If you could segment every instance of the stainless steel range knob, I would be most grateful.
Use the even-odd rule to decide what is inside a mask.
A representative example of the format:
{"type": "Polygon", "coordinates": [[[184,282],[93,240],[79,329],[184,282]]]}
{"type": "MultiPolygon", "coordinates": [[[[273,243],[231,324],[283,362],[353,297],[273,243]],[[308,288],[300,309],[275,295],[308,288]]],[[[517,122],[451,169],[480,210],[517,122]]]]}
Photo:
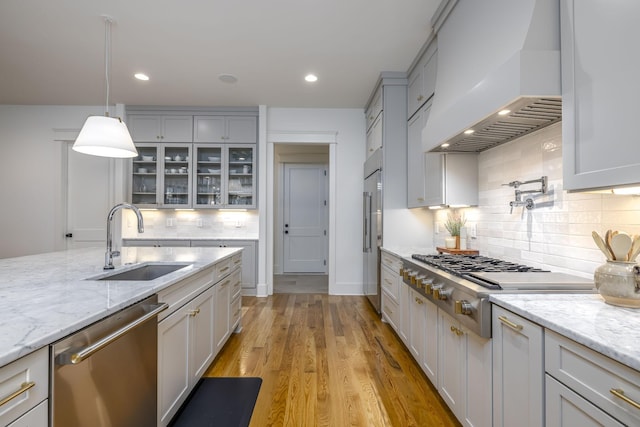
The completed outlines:
{"type": "Polygon", "coordinates": [[[405,269],[402,267],[400,267],[399,271],[399,275],[403,277],[404,277],[404,273],[405,269]]]}
{"type": "Polygon", "coordinates": [[[424,285],[424,279],[427,278],[423,275],[420,275],[416,277],[415,282],[416,282],[415,284],[417,288],[422,288],[424,285]]]}
{"type": "Polygon", "coordinates": [[[418,274],[418,272],[412,272],[408,274],[410,275],[409,276],[410,284],[415,285],[416,283],[416,278],[418,274]]]}
{"type": "Polygon", "coordinates": [[[455,314],[471,315],[472,313],[473,307],[471,303],[465,300],[456,300],[455,303],[455,314]]]}
{"type": "Polygon", "coordinates": [[[430,294],[432,293],[432,288],[434,279],[432,278],[426,278],[422,280],[425,292],[425,293],[430,294]]]}
{"type": "MultiPolygon", "coordinates": [[[[436,292],[439,292],[443,287],[443,285],[439,285],[437,284],[433,285],[433,283],[430,287],[431,289],[430,293],[434,295],[435,298],[436,292]]],[[[436,298],[437,300],[437,297],[436,298]]]]}
{"type": "Polygon", "coordinates": [[[447,300],[452,295],[453,289],[445,289],[444,290],[442,286],[438,288],[433,290],[433,294],[435,299],[442,300],[447,300]]]}
{"type": "Polygon", "coordinates": [[[405,269],[403,271],[403,279],[405,280],[409,280],[409,276],[412,272],[411,270],[405,269]]]}

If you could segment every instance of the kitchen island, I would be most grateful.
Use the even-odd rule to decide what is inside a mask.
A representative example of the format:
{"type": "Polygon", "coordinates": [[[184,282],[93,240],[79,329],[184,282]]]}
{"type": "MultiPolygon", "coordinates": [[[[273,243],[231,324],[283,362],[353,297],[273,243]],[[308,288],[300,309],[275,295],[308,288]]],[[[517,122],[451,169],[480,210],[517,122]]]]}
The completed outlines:
{"type": "Polygon", "coordinates": [[[108,281],[86,280],[103,275],[104,248],[76,249],[0,260],[0,330],[0,367],[50,344],[78,330],[195,274],[242,250],[238,248],[224,248],[124,247],[121,252],[121,256],[115,259],[116,271],[128,269],[127,265],[147,262],[162,263],[183,262],[189,266],[153,280],[145,281],[108,281]]]}

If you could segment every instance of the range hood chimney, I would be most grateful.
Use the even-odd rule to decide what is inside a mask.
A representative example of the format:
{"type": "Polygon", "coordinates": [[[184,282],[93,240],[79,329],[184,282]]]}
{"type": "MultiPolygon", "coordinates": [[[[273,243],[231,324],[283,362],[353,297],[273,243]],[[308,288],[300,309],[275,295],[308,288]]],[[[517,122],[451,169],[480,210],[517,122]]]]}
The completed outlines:
{"type": "Polygon", "coordinates": [[[434,29],[437,33],[438,57],[436,87],[430,114],[422,135],[423,151],[440,152],[480,152],[517,138],[559,121],[561,117],[560,14],[559,0],[451,0],[442,3],[432,22],[434,29]],[[511,111],[502,115],[496,114],[505,110],[511,111]],[[464,132],[473,129],[473,134],[464,132]]]}

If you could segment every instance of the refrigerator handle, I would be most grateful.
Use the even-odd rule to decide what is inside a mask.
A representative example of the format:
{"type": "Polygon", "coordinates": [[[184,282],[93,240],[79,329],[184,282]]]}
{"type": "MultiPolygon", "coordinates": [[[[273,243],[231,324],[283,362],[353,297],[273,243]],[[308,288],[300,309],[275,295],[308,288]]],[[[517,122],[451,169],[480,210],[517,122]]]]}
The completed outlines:
{"type": "Polygon", "coordinates": [[[372,194],[369,192],[363,192],[363,227],[364,225],[363,234],[363,252],[369,252],[371,249],[371,208],[372,194]]]}

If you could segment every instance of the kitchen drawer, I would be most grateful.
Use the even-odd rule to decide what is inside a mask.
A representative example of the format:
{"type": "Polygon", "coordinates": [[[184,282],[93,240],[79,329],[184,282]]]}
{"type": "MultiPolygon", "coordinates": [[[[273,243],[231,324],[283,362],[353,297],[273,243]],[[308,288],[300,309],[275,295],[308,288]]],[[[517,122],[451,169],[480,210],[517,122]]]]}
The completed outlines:
{"type": "Polygon", "coordinates": [[[380,277],[382,290],[386,291],[393,300],[397,302],[399,299],[399,290],[400,282],[398,273],[391,270],[388,267],[384,266],[381,269],[381,275],[380,277]]]}
{"type": "Polygon", "coordinates": [[[45,400],[35,407],[7,426],[8,427],[48,427],[48,400],[45,400]]]}
{"type": "Polygon", "coordinates": [[[393,329],[397,332],[400,319],[400,315],[399,304],[391,298],[389,296],[385,291],[383,291],[381,301],[383,318],[390,324],[393,329]]]}
{"type": "Polygon", "coordinates": [[[6,425],[15,420],[47,398],[49,390],[48,376],[49,368],[49,348],[45,347],[0,368],[0,400],[11,397],[15,393],[25,388],[24,392],[17,394],[0,407],[0,425],[6,425]],[[30,388],[26,388],[33,384],[30,388]]]}
{"type": "Polygon", "coordinates": [[[242,264],[243,255],[242,251],[241,253],[235,254],[231,259],[231,266],[232,270],[234,270],[240,268],[242,264]]]}
{"type": "Polygon", "coordinates": [[[241,274],[241,270],[237,269],[232,273],[231,280],[231,285],[230,296],[231,300],[233,300],[238,296],[240,295],[242,288],[241,274]]]}
{"type": "Polygon", "coordinates": [[[631,403],[613,394],[617,390],[621,391],[627,399],[640,405],[640,373],[605,356],[552,331],[545,330],[545,364],[547,373],[610,415],[627,425],[640,425],[640,410],[631,403]]]}
{"type": "Polygon", "coordinates": [[[394,271],[396,275],[399,275],[400,268],[402,267],[402,260],[398,257],[384,251],[381,251],[381,264],[388,267],[393,271],[394,271]]]}
{"type": "Polygon", "coordinates": [[[226,276],[230,274],[233,269],[233,258],[229,257],[219,262],[214,265],[214,283],[220,280],[226,276]]]}
{"type": "Polygon", "coordinates": [[[165,302],[169,304],[169,308],[158,315],[158,323],[181,307],[214,283],[214,271],[215,265],[190,277],[177,284],[168,287],[158,292],[158,302],[165,302]]]}

